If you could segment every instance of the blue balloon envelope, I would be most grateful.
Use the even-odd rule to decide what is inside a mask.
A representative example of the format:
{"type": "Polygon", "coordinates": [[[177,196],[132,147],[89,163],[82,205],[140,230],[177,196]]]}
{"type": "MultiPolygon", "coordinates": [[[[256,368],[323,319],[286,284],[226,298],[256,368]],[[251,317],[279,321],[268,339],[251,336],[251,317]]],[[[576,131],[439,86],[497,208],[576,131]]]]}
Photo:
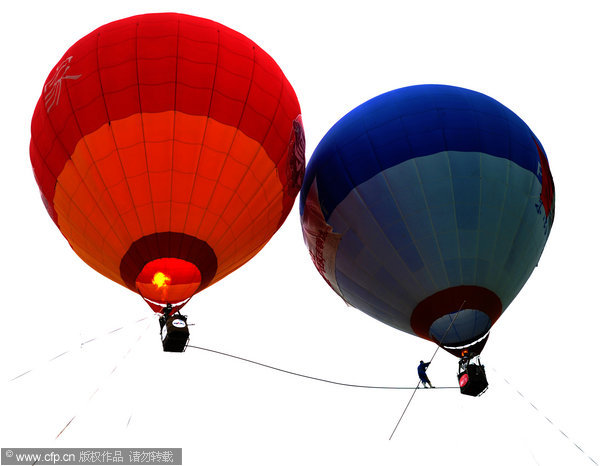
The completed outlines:
{"type": "Polygon", "coordinates": [[[537,264],[547,240],[554,218],[554,186],[546,155],[540,142],[526,124],[509,109],[486,95],[462,88],[442,85],[419,85],[395,90],[371,99],[350,112],[334,125],[318,145],[308,165],[301,193],[300,209],[304,239],[316,267],[331,288],[349,304],[379,320],[400,330],[435,342],[456,355],[467,345],[475,352],[481,351],[491,327],[519,292],[537,264]]]}

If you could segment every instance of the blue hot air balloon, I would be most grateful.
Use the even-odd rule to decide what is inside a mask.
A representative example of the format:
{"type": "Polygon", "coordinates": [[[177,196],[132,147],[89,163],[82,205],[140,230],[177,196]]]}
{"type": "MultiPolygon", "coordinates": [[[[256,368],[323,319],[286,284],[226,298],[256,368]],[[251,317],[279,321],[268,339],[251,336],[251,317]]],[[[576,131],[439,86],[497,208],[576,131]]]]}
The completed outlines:
{"type": "Polygon", "coordinates": [[[300,209],[304,239],[316,267],[332,289],[350,305],[397,329],[433,341],[457,356],[465,346],[478,355],[485,343],[491,327],[517,295],[536,266],[546,243],[554,219],[554,186],[546,155],[541,143],[526,124],[512,111],[486,95],[462,88],[442,85],[421,85],[403,88],[380,95],[354,109],[335,124],[318,145],[309,163],[301,193],[300,209]]]}

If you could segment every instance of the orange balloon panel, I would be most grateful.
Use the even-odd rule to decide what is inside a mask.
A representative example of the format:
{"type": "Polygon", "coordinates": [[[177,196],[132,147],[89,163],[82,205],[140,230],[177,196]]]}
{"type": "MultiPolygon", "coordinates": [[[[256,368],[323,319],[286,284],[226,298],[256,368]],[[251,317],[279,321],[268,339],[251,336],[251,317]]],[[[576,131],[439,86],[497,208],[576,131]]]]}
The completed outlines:
{"type": "Polygon", "coordinates": [[[179,14],[151,14],[124,19],[102,27],[73,45],[49,75],[32,119],[31,161],[46,208],[76,253],[95,270],[158,304],[183,302],[245,263],[262,248],[288,216],[304,175],[304,138],[299,107],[294,91],[274,61],[252,41],[216,22],[179,14]]]}

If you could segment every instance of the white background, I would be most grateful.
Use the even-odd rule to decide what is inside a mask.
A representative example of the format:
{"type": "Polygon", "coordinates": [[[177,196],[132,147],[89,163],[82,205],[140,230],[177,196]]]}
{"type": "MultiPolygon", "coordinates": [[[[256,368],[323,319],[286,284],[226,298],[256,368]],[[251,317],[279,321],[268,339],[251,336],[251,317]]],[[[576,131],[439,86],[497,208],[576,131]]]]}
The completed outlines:
{"type": "MultiPolygon", "coordinates": [[[[598,339],[599,332],[598,273],[599,122],[598,18],[593,1],[402,1],[392,2],[140,1],[56,2],[4,2],[1,17],[1,234],[0,278],[2,302],[0,353],[0,447],[182,447],[185,465],[396,465],[400,464],[489,465],[593,465],[588,455],[600,462],[598,339]],[[31,169],[28,152],[30,118],[48,72],[72,43],[106,22],[150,11],[175,11],[210,18],[241,32],[259,44],[277,61],[296,90],[304,115],[308,159],[321,137],[339,118],[363,101],[389,90],[413,84],[440,83],[471,88],[496,98],[525,120],[545,146],[556,187],[556,221],[538,268],[493,330],[483,356],[491,387],[482,398],[463,397],[455,390],[419,390],[392,441],[388,439],[412,391],[348,388],[305,379],[191,348],[184,354],[163,354],[154,316],[140,297],[101,276],[76,257],[44,209],[31,169]]],[[[231,353],[301,373],[344,382],[371,385],[415,386],[417,361],[432,357],[434,345],[394,330],[345,305],[320,278],[303,244],[296,203],[286,223],[259,255],[241,269],[192,299],[185,310],[193,324],[191,343],[231,353]]],[[[436,385],[456,385],[456,359],[440,350],[428,372],[436,385]]]]}

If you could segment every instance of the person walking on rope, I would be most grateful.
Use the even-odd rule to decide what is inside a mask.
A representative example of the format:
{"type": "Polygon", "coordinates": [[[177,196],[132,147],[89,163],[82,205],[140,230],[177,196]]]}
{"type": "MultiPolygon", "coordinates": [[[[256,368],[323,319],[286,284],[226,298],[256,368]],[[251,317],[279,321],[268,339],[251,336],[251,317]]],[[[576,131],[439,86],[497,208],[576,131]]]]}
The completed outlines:
{"type": "Polygon", "coordinates": [[[419,365],[418,368],[418,373],[420,380],[423,384],[423,388],[427,388],[428,383],[430,388],[434,388],[431,383],[426,373],[427,369],[431,362],[425,363],[421,360],[419,365]]]}

